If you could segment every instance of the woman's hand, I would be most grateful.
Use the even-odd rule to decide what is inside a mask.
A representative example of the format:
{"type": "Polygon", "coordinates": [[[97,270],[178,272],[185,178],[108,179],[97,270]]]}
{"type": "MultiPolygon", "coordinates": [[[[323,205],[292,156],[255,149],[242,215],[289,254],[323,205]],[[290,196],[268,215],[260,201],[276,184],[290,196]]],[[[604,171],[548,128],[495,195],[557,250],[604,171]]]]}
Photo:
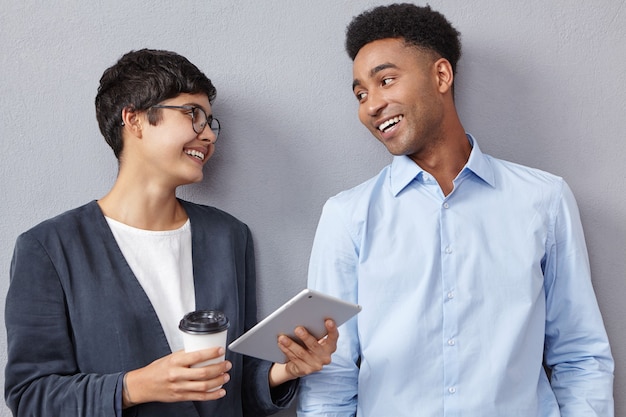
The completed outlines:
{"type": "Polygon", "coordinates": [[[336,350],[339,333],[333,320],[328,319],[324,322],[328,333],[324,338],[318,340],[313,336],[303,327],[296,327],[295,332],[296,336],[304,343],[304,347],[284,335],[279,336],[278,341],[278,345],[281,350],[286,356],[289,361],[284,364],[275,363],[271,368],[269,375],[270,387],[275,387],[283,383],[318,371],[331,362],[331,355],[336,350]]]}
{"type": "Polygon", "coordinates": [[[224,348],[212,348],[188,353],[181,350],[161,358],[142,368],[128,372],[124,377],[123,398],[123,409],[137,404],[156,401],[161,402],[196,401],[216,400],[225,396],[227,392],[222,388],[216,389],[229,381],[231,376],[227,373],[233,365],[228,361],[197,368],[190,368],[195,364],[224,355],[224,348]]]}

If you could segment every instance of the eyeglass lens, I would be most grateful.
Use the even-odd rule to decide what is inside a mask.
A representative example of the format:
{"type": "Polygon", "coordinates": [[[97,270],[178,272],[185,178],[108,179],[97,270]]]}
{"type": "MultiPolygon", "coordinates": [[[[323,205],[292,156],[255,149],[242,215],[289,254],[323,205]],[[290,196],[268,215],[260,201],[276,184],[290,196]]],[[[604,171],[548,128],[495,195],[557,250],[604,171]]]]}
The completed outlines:
{"type": "Polygon", "coordinates": [[[193,127],[195,132],[198,133],[202,132],[207,124],[208,123],[211,129],[217,138],[219,134],[220,128],[219,121],[214,118],[207,120],[207,116],[203,109],[198,107],[194,107],[192,116],[193,118],[193,127]]]}

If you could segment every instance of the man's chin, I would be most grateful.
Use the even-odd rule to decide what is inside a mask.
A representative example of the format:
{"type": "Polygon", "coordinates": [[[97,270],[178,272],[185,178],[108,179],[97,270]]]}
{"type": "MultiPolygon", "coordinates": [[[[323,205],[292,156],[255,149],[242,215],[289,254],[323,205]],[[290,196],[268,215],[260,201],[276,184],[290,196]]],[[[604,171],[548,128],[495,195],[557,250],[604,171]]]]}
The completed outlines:
{"type": "Polygon", "coordinates": [[[396,146],[394,146],[394,144],[390,142],[384,142],[382,143],[390,154],[394,156],[398,156],[407,155],[408,153],[406,149],[396,146]]]}

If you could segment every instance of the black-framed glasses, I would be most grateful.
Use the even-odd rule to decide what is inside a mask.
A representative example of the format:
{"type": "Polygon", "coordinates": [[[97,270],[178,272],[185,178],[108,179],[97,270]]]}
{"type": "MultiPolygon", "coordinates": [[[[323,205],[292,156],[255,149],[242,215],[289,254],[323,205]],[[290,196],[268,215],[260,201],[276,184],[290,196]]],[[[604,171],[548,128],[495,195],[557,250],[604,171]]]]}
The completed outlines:
{"type": "Polygon", "coordinates": [[[220,130],[220,125],[219,120],[211,116],[209,117],[201,107],[189,105],[154,105],[150,108],[176,109],[189,111],[191,114],[192,128],[197,135],[203,132],[204,128],[208,125],[215,135],[215,139],[213,143],[217,140],[220,130]]]}

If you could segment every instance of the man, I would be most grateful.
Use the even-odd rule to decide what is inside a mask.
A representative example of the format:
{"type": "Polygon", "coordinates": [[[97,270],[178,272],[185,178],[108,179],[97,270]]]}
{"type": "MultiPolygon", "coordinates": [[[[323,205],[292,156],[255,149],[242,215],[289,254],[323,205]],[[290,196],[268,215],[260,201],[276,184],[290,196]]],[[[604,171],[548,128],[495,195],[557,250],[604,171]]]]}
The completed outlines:
{"type": "Polygon", "coordinates": [[[339,330],[342,335],[330,365],[301,381],[298,416],[449,416],[480,417],[613,416],[612,382],[614,362],[592,287],[584,237],[574,196],[562,178],[534,169],[499,160],[482,153],[475,138],[465,132],[454,106],[453,87],[456,64],[461,54],[459,33],[439,12],[405,3],[374,8],[356,17],[347,28],[346,48],[353,61],[353,91],[359,103],[359,119],[395,158],[373,179],[328,200],[321,216],[311,256],[308,286],[362,305],[362,313],[339,330]]]}

